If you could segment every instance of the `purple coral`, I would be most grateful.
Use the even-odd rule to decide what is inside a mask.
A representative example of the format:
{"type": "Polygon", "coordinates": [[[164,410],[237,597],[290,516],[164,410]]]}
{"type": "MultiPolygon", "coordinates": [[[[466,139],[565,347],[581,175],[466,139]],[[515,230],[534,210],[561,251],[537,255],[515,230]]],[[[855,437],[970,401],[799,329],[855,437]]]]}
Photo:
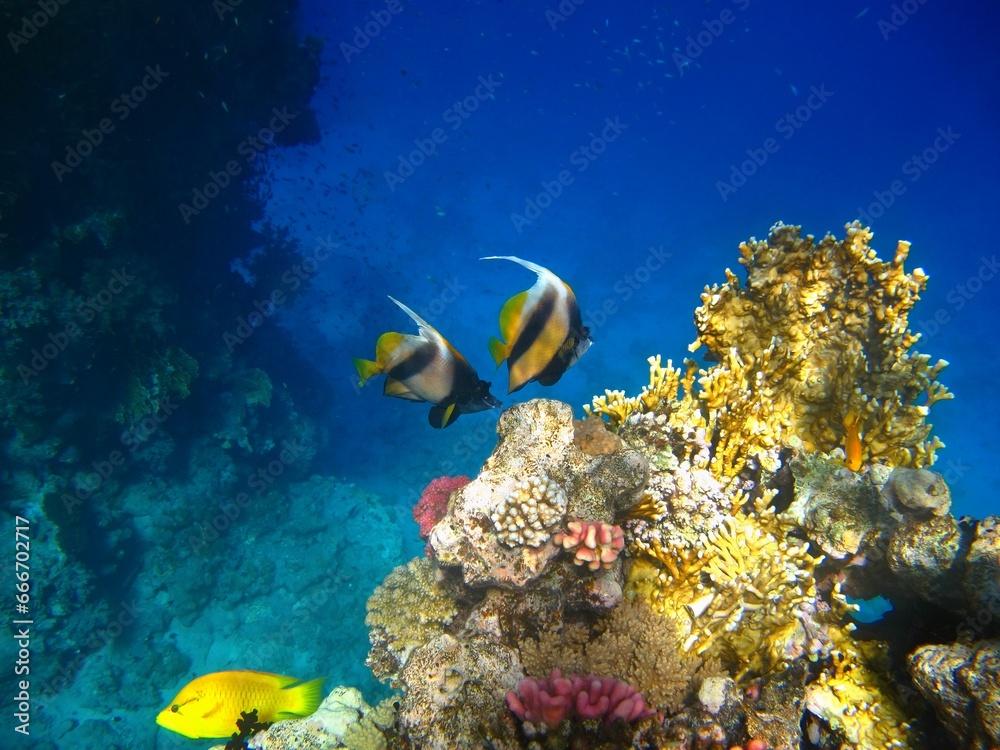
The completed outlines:
{"type": "Polygon", "coordinates": [[[600,677],[593,675],[564,677],[559,669],[553,669],[548,678],[538,678],[526,677],[519,682],[516,691],[509,691],[506,696],[506,702],[511,711],[521,720],[554,728],[567,718],[590,719],[600,719],[607,724],[619,721],[631,722],[651,716],[655,713],[648,708],[642,695],[629,684],[611,677],[600,677]]]}

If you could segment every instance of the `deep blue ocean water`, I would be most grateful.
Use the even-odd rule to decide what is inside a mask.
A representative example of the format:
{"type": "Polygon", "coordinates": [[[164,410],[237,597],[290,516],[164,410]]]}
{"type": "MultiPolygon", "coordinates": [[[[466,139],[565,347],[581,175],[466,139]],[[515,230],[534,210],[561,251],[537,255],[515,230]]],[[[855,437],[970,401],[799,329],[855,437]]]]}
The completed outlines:
{"type": "Polygon", "coordinates": [[[494,369],[485,347],[504,299],[532,282],[526,270],[477,262],[485,254],[515,254],[548,265],[572,284],[595,334],[593,350],[552,390],[530,385],[517,398],[548,394],[579,406],[607,387],[636,391],[645,381],[648,354],[681,360],[694,336],[692,313],[703,285],[723,281],[723,268],[737,268],[737,243],[751,236],[764,237],[775,220],[801,225],[805,233],[842,235],[844,223],[859,217],[872,227],[880,256],[891,257],[899,238],[913,242],[908,267],[922,266],[932,278],[911,322],[924,334],[918,349],[951,362],[943,377],[957,398],[934,409],[931,420],[947,446],[938,466],[950,480],[958,512],[981,514],[996,508],[986,468],[1000,449],[1000,409],[995,398],[1000,342],[994,332],[1000,283],[993,235],[998,149],[997,57],[992,46],[1000,16],[990,3],[840,3],[816,6],[735,1],[728,2],[607,4],[486,2],[443,6],[364,4],[349,10],[317,4],[304,10],[303,28],[326,39],[324,79],[315,98],[323,133],[320,145],[272,153],[274,188],[270,214],[291,226],[306,248],[327,238],[338,244],[336,261],[323,265],[309,301],[282,322],[329,378],[337,403],[330,420],[359,429],[364,438],[343,442],[337,467],[392,494],[430,464],[472,472],[489,450],[488,413],[464,418],[444,434],[427,434],[421,407],[395,403],[354,387],[350,356],[370,356],[375,336],[384,330],[406,329],[407,319],[384,298],[389,293],[422,312],[487,376],[494,369]]]}
{"type": "MultiPolygon", "coordinates": [[[[364,599],[388,570],[422,551],[409,510],[428,480],[442,474],[474,474],[494,444],[497,411],[467,415],[444,431],[428,427],[425,406],[382,397],[380,381],[359,389],[351,357],[371,357],[380,332],[413,328],[388,294],[418,310],[460,349],[506,404],[546,395],[580,407],[607,387],[637,392],[646,381],[648,355],[683,360],[695,335],[692,314],[704,285],[723,281],[726,266],[740,273],[737,246],[751,235],[762,239],[778,219],[819,237],[857,218],[872,226],[879,255],[890,258],[899,238],[913,242],[908,267],[923,267],[931,281],[910,322],[924,334],[917,349],[950,362],[942,378],[956,396],[932,409],[935,432],[947,444],[936,467],[950,483],[955,513],[982,516],[1000,510],[989,476],[1000,447],[1000,407],[998,403],[1000,262],[994,237],[1000,166],[999,13],[994,4],[969,0],[808,4],[729,0],[666,3],[526,2],[409,3],[401,0],[338,4],[309,0],[299,10],[298,33],[323,40],[321,77],[311,101],[320,131],[314,144],[262,148],[264,218],[289,229],[308,265],[306,291],[263,323],[318,373],[324,409],[307,415],[329,435],[328,449],[273,505],[255,506],[224,531],[211,553],[155,535],[180,516],[196,527],[223,512],[225,479],[245,483],[246,466],[200,459],[208,438],[168,422],[177,449],[160,474],[122,483],[113,508],[130,515],[136,568],[96,593],[110,601],[98,642],[65,690],[38,707],[36,737],[98,747],[155,748],[208,747],[155,729],[155,713],[194,675],[231,667],[261,669],[358,685],[373,699],[386,694],[365,669],[364,599]],[[504,300],[533,283],[532,274],[512,264],[477,260],[483,255],[517,255],[547,266],[573,285],[596,343],[556,385],[506,394],[506,368],[495,369],[486,348],[504,300]]],[[[226,283],[242,289],[254,247],[225,237],[205,240],[204,255],[233,269],[226,283]]],[[[318,381],[283,370],[281,386],[297,399],[318,381]]],[[[263,104],[281,111],[289,101],[278,95],[263,104]]],[[[275,350],[271,364],[280,369],[285,349],[275,350]]],[[[73,622],[94,616],[82,605],[73,622]]]]}

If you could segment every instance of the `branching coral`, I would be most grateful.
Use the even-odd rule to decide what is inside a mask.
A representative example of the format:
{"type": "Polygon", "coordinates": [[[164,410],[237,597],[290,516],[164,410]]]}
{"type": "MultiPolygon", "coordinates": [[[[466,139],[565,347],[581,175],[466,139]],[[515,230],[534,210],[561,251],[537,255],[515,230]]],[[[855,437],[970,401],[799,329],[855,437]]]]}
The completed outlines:
{"type": "Polygon", "coordinates": [[[386,678],[395,676],[414,650],[441,633],[457,612],[455,602],[436,579],[434,565],[425,559],[418,558],[393,570],[375,590],[368,601],[366,621],[372,648],[367,662],[376,676],[386,678]]]}
{"type": "Polygon", "coordinates": [[[514,490],[491,515],[499,540],[510,547],[521,546],[538,547],[544,544],[551,538],[554,527],[564,518],[567,506],[567,497],[559,484],[549,478],[531,477],[520,482],[514,490]]]}
{"type": "Polygon", "coordinates": [[[599,522],[590,522],[577,520],[568,522],[566,531],[557,533],[553,538],[555,544],[573,552],[575,565],[585,565],[591,570],[595,571],[601,568],[610,568],[617,559],[625,544],[624,534],[620,526],[599,522]]]}
{"type": "Polygon", "coordinates": [[[930,405],[952,396],[937,379],[946,362],[929,365],[929,357],[911,350],[920,336],[910,331],[908,317],[929,277],[919,268],[907,273],[904,269],[910,243],[899,241],[892,261],[882,261],[869,245],[873,232],[856,222],[847,225],[843,241],[828,234],[817,243],[812,236],[801,237],[800,228],[776,223],[766,241],[751,240],[740,245],[741,263],[748,270],[745,288],[728,269],[726,283],[706,288],[695,316],[699,334],[691,349],[704,345],[716,359],[737,347],[741,357],[756,360],[771,389],[777,409],[788,414],[792,431],[808,450],[829,451],[843,443],[845,419],[859,418],[865,461],[917,467],[931,464],[941,441],[931,437],[926,418],[930,405]],[[770,350],[769,362],[761,358],[770,350]]]}

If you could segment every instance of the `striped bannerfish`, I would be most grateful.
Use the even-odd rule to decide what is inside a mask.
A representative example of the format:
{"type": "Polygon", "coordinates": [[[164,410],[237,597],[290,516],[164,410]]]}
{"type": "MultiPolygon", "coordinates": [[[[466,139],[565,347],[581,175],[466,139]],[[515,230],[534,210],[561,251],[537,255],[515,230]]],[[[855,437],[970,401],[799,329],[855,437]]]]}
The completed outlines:
{"type": "Polygon", "coordinates": [[[409,335],[396,332],[385,332],[377,339],[375,360],[353,359],[362,385],[374,375],[385,374],[384,395],[414,401],[430,402],[434,405],[429,414],[429,422],[433,427],[443,428],[454,422],[460,414],[476,412],[499,407],[500,403],[490,392],[490,383],[481,379],[469,363],[439,332],[407,306],[390,296],[389,299],[402,309],[418,326],[418,335],[409,335]]]}
{"type": "Polygon", "coordinates": [[[492,338],[489,343],[489,349],[497,366],[507,359],[509,375],[508,392],[515,392],[534,379],[543,385],[552,385],[585,353],[592,343],[588,329],[584,327],[574,292],[568,284],[543,266],[512,256],[487,256],[483,260],[503,259],[514,262],[536,273],[538,278],[533,286],[507,300],[500,313],[500,330],[504,340],[492,338]]]}

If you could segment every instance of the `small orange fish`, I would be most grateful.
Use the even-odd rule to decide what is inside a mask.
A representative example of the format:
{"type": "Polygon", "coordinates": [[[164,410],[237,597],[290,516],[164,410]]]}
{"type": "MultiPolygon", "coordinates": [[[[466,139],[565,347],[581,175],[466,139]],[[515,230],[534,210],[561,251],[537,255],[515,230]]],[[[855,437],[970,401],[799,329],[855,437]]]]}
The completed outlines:
{"type": "Polygon", "coordinates": [[[845,432],[844,440],[845,464],[848,469],[855,472],[859,471],[862,465],[862,437],[860,433],[860,418],[857,412],[852,411],[843,418],[843,425],[845,432]]]}

